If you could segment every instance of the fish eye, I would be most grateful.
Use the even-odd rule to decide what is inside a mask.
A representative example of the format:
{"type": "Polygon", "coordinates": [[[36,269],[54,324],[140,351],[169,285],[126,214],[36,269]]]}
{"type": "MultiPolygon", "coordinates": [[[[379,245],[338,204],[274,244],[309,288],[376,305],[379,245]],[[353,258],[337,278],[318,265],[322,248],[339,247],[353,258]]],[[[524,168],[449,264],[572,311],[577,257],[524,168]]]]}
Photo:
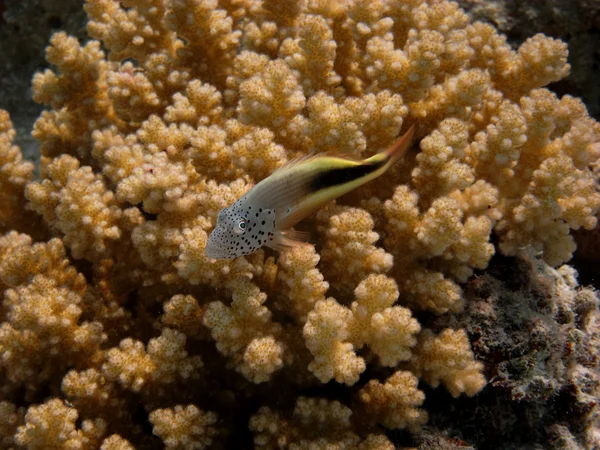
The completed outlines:
{"type": "Polygon", "coordinates": [[[240,219],[237,227],[234,231],[237,234],[241,234],[245,232],[247,225],[247,223],[245,219],[240,219]]]}

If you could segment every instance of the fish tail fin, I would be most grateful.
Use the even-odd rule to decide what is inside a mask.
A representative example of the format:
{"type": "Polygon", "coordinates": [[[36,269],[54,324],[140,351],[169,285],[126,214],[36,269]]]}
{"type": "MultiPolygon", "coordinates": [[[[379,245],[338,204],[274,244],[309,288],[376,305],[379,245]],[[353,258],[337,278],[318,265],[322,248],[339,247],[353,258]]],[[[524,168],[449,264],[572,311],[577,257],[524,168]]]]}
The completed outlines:
{"type": "Polygon", "coordinates": [[[292,248],[305,245],[309,245],[308,242],[310,238],[310,233],[296,230],[292,229],[288,229],[290,230],[274,232],[274,240],[266,244],[268,246],[280,252],[286,249],[292,248]]]}
{"type": "Polygon", "coordinates": [[[366,163],[375,164],[383,164],[385,167],[384,171],[395,164],[405,153],[411,143],[415,130],[415,125],[412,125],[404,134],[389,147],[385,150],[365,160],[366,163]]]}

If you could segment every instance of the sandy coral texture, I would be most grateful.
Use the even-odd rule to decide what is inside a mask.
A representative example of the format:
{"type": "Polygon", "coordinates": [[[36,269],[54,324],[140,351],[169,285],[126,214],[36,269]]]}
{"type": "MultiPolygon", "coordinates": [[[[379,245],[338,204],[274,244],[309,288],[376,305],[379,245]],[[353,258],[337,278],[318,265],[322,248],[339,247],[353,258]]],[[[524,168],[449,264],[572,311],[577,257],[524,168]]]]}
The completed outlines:
{"type": "MultiPolygon", "coordinates": [[[[429,326],[433,318],[461,313],[467,301],[461,286],[498,253],[511,257],[531,248],[551,267],[569,261],[576,247],[570,230],[595,228],[600,198],[591,168],[600,153],[600,128],[577,97],[559,97],[543,87],[569,74],[566,44],[538,33],[514,51],[492,26],[472,21],[450,1],[400,0],[87,0],[89,41],[82,42],[60,31],[52,36],[45,56],[53,67],[33,77],[33,99],[47,107],[35,123],[33,135],[41,144],[40,178],[35,180],[33,165],[22,159],[8,114],[0,112],[0,287],[4,291],[0,317],[0,442],[3,448],[199,449],[212,447],[390,449],[419,432],[428,420],[424,398],[445,389],[452,397],[474,396],[487,385],[485,367],[474,355],[466,329],[449,320],[447,328],[429,326]],[[277,254],[261,250],[246,258],[214,261],[202,252],[219,211],[287,161],[310,152],[332,151],[360,159],[382,150],[413,124],[418,134],[406,158],[386,175],[325,207],[301,223],[317,243],[277,254]]],[[[593,445],[599,434],[589,433],[583,445],[593,445]]]]}

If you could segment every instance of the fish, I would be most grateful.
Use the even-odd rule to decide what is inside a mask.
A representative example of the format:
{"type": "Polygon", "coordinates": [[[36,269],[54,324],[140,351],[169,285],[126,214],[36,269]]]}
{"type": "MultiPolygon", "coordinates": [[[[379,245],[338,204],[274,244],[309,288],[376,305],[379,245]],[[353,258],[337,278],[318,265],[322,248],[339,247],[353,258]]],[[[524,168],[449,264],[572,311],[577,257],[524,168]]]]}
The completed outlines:
{"type": "Polygon", "coordinates": [[[415,131],[413,125],[397,141],[384,151],[364,160],[358,160],[326,154],[308,155],[289,162],[258,183],[233,204],[219,212],[216,224],[209,236],[205,248],[205,256],[215,259],[232,259],[250,254],[265,246],[280,252],[287,249],[306,244],[310,238],[309,234],[291,228],[298,222],[329,202],[382,175],[403,156],[410,145],[415,131]]]}

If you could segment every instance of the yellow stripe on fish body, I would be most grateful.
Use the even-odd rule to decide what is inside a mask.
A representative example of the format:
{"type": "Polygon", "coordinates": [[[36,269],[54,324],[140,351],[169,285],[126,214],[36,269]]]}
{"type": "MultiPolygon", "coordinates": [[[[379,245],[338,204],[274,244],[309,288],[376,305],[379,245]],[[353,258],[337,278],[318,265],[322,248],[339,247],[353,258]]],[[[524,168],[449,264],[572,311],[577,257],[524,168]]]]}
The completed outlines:
{"type": "Polygon", "coordinates": [[[356,161],[340,157],[321,155],[300,158],[285,165],[256,185],[233,205],[221,211],[217,225],[209,237],[205,251],[207,255],[216,258],[231,258],[251,253],[264,245],[278,250],[303,244],[309,236],[290,229],[299,221],[323,205],[382,175],[403,155],[410,144],[414,131],[414,125],[387,150],[362,161],[356,161]]]}

